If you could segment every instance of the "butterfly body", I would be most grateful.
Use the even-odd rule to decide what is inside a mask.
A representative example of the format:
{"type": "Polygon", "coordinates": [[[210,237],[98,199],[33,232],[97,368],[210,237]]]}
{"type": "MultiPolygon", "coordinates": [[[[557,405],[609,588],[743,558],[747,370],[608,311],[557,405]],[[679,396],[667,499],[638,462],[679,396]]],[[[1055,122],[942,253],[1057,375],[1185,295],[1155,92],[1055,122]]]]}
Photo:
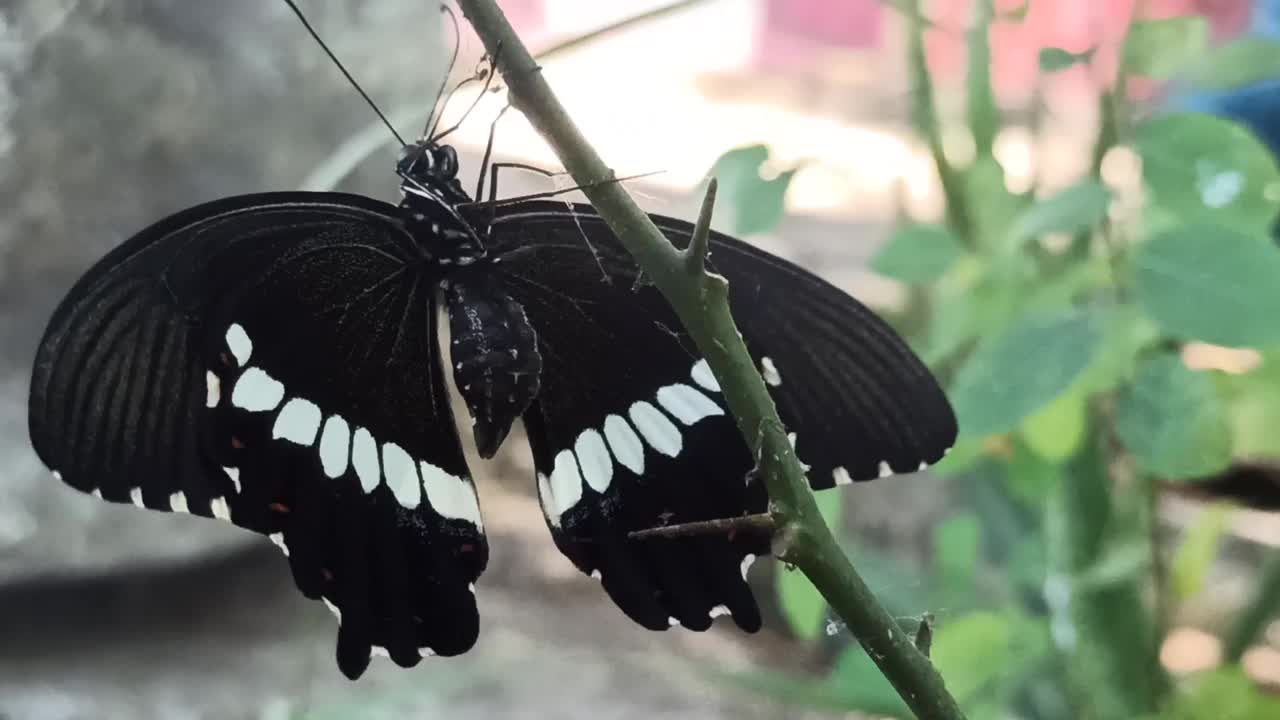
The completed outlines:
{"type": "MultiPolygon", "coordinates": [[[[341,618],[336,659],[344,673],[356,678],[379,651],[407,667],[429,654],[455,655],[472,647],[480,625],[473,592],[489,556],[483,520],[449,401],[449,374],[468,409],[477,447],[487,457],[502,445],[515,418],[523,418],[532,451],[538,500],[556,545],[581,571],[594,577],[625,614],[648,629],[705,629],[725,613],[748,632],[762,622],[744,575],[752,559],[768,553],[768,538],[747,535],[635,540],[635,529],[763,512],[769,499],[712,373],[663,297],[644,283],[626,251],[591,207],[544,200],[495,205],[473,202],[457,183],[457,158],[450,147],[425,141],[405,148],[397,167],[403,193],[399,206],[341,193],[269,193],[228,198],[194,207],[150,226],[102,259],[81,278],[56,310],[36,353],[28,420],[34,449],[65,483],[108,500],[223,519],[272,538],[287,554],[295,582],[306,597],[325,600],[341,618]],[[449,365],[437,314],[447,311],[449,365]]],[[[941,457],[955,438],[955,416],[929,373],[885,324],[847,295],[795,266],[720,234],[712,234],[712,266],[730,281],[730,301],[747,345],[770,385],[816,488],[916,469],[941,457]]],[[[654,215],[661,230],[678,245],[688,244],[691,225],[654,215]]]]}

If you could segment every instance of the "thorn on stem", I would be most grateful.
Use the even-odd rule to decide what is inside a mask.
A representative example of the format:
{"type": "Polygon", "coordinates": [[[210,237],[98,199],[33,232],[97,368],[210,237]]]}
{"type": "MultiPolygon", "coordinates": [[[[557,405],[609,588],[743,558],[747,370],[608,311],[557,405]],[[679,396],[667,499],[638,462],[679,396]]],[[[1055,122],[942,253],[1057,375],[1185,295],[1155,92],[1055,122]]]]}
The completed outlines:
{"type": "Polygon", "coordinates": [[[930,656],[933,634],[933,625],[934,617],[932,613],[925,612],[922,616],[917,627],[914,639],[914,643],[917,649],[926,657],[930,656]]]}
{"type": "Polygon", "coordinates": [[[696,277],[704,274],[706,259],[709,253],[709,239],[710,227],[718,185],[717,179],[712,177],[708,184],[690,242],[684,253],[684,257],[687,269],[690,274],[696,277]]]}

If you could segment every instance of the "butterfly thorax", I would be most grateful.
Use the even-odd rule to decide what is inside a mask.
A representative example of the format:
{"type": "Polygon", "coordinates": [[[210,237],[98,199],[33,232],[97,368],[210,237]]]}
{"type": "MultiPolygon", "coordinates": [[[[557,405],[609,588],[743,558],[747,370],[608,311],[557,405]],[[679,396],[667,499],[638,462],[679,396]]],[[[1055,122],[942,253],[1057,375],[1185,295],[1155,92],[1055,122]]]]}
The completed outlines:
{"type": "Polygon", "coordinates": [[[397,166],[397,173],[401,178],[402,199],[399,205],[402,220],[424,258],[442,266],[466,266],[485,257],[485,248],[474,228],[457,212],[456,205],[471,201],[457,178],[458,164],[455,150],[450,146],[423,141],[403,148],[397,166]]]}

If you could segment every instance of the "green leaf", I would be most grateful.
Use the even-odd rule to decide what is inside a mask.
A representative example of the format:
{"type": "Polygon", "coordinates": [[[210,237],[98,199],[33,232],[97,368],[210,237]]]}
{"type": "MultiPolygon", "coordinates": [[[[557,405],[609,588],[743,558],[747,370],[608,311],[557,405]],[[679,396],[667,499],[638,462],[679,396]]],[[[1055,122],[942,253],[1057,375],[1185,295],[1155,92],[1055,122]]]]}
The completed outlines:
{"type": "Polygon", "coordinates": [[[1118,585],[1132,579],[1135,575],[1149,566],[1152,556],[1147,542],[1127,542],[1113,541],[1105,544],[1101,556],[1074,578],[1072,584],[1075,591],[1084,592],[1100,590],[1118,585]]]}
{"type": "Polygon", "coordinates": [[[1007,465],[1006,484],[1009,495],[1037,511],[1042,510],[1047,497],[1053,493],[1062,479],[1062,466],[1057,462],[1051,461],[1032,449],[1029,443],[1014,443],[1013,450],[1007,465]]]}
{"type": "Polygon", "coordinates": [[[936,225],[908,225],[899,228],[871,261],[870,268],[882,275],[912,284],[920,284],[933,282],[943,275],[963,253],[960,243],[949,229],[936,225]]]}
{"type": "Polygon", "coordinates": [[[825,625],[827,602],[804,574],[797,569],[782,567],[776,575],[776,587],[781,611],[793,633],[798,637],[805,640],[813,640],[819,637],[825,625]]]}
{"type": "Polygon", "coordinates": [[[1179,693],[1166,712],[1161,715],[1162,720],[1272,720],[1280,716],[1280,698],[1271,697],[1261,691],[1239,666],[1221,668],[1201,674],[1194,679],[1190,688],[1179,693]]]}
{"type": "Polygon", "coordinates": [[[1021,434],[1028,447],[1046,460],[1062,462],[1074,455],[1084,437],[1087,424],[1086,409],[1088,395],[1077,386],[1060,395],[1054,400],[1027,418],[1022,425],[1021,434]]]}
{"type": "Polygon", "coordinates": [[[1220,540],[1226,528],[1230,510],[1225,504],[1218,504],[1206,508],[1200,512],[1177,548],[1170,564],[1170,583],[1178,600],[1186,600],[1200,593],[1204,586],[1204,581],[1217,553],[1220,540]]]}
{"type": "Polygon", "coordinates": [[[1039,64],[1040,70],[1046,73],[1056,73],[1082,63],[1088,63],[1093,54],[1092,50],[1081,53],[1073,53],[1057,47],[1046,47],[1039,50],[1039,64]]]}
{"type": "Polygon", "coordinates": [[[1280,41],[1256,36],[1244,36],[1212,49],[1197,61],[1187,74],[1186,80],[1191,87],[1200,90],[1229,90],[1275,78],[1280,72],[1280,41]]]}
{"type": "Polygon", "coordinates": [[[1093,228],[1105,218],[1110,201],[1110,191],[1095,178],[1086,178],[1036,203],[1020,214],[1011,231],[1011,238],[1015,245],[1050,233],[1072,233],[1093,228]]]}
{"type": "Polygon", "coordinates": [[[844,699],[845,708],[872,715],[899,718],[909,718],[913,716],[892,686],[860,645],[853,644],[846,648],[837,660],[830,679],[844,699]]]}
{"type": "Polygon", "coordinates": [[[1046,654],[1049,649],[1047,633],[1041,624],[1017,615],[988,612],[975,612],[947,621],[940,621],[935,629],[932,658],[952,694],[964,705],[1003,699],[1019,686],[1020,682],[1046,654]]]}
{"type": "Polygon", "coordinates": [[[1069,309],[1050,313],[1037,313],[1021,318],[1005,331],[981,344],[958,374],[949,393],[959,418],[961,436],[972,437],[1007,432],[1064,392],[1090,363],[1097,351],[1102,334],[1102,324],[1092,311],[1082,309],[1069,309]]]}
{"type": "Polygon", "coordinates": [[[1272,154],[1247,128],[1225,119],[1197,113],[1172,113],[1158,116],[1136,129],[1135,145],[1142,159],[1144,179],[1156,212],[1167,212],[1184,222],[1202,220],[1232,227],[1248,232],[1268,232],[1275,218],[1277,194],[1280,190],[1280,171],[1272,154]]]}
{"type": "Polygon", "coordinates": [[[1005,237],[1014,220],[1027,204],[1024,199],[1009,192],[1005,183],[1006,174],[1003,167],[992,155],[979,155],[962,173],[964,191],[968,205],[973,214],[974,234],[979,244],[989,248],[998,248],[1001,240],[1005,237]]]}
{"type": "Polygon", "coordinates": [[[1264,354],[1260,366],[1244,374],[1220,376],[1219,382],[1226,395],[1229,420],[1232,431],[1234,453],[1238,455],[1260,457],[1280,455],[1280,434],[1275,430],[1280,427],[1280,354],[1270,352],[1264,354]]]}
{"type": "Polygon", "coordinates": [[[1166,18],[1136,21],[1130,27],[1124,42],[1123,53],[1124,68],[1126,72],[1158,79],[1167,79],[1179,70],[1201,56],[1208,44],[1209,28],[1206,18],[1196,15],[1186,15],[1166,18]]]}
{"type": "Polygon", "coordinates": [[[1263,238],[1248,235],[1226,228],[1203,224],[1193,224],[1169,231],[1148,240],[1138,251],[1133,260],[1135,294],[1140,305],[1162,330],[1174,336],[1224,345],[1255,347],[1280,342],[1280,249],[1263,238]]]}
{"type": "Polygon", "coordinates": [[[1150,357],[1140,366],[1133,384],[1121,391],[1116,406],[1116,435],[1143,469],[1171,480],[1194,479],[1217,472],[1226,467],[1231,457],[1230,436],[1220,397],[1209,374],[1188,369],[1176,354],[1160,353],[1150,357]]]}
{"type": "Polygon", "coordinates": [[[718,198],[722,200],[722,207],[729,207],[733,217],[732,226],[735,233],[745,235],[769,231],[775,228],[783,217],[785,194],[798,168],[785,170],[772,179],[761,177],[761,169],[770,156],[766,146],[757,144],[738,148],[728,151],[717,160],[710,173],[719,181],[718,198]]]}
{"type": "Polygon", "coordinates": [[[1134,303],[1123,303],[1112,306],[1107,314],[1106,325],[1101,350],[1080,381],[1080,385],[1088,394],[1108,391],[1129,380],[1134,374],[1139,353],[1160,339],[1159,331],[1149,317],[1134,303]]]}
{"type": "Polygon", "coordinates": [[[952,579],[962,579],[970,584],[977,569],[981,539],[981,529],[977,516],[969,512],[961,512],[948,518],[933,529],[933,554],[936,573],[952,579]]]}

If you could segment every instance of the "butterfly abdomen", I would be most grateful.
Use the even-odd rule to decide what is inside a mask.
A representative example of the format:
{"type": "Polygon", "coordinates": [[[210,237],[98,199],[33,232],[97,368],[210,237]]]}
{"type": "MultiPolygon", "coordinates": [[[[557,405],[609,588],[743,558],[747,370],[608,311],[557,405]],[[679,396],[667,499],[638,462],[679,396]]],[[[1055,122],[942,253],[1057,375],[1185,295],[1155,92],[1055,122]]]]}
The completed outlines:
{"type": "Polygon", "coordinates": [[[455,381],[473,419],[477,448],[482,457],[491,457],[506,437],[512,423],[530,404],[539,391],[542,362],[535,332],[529,322],[523,307],[505,291],[500,280],[481,272],[464,272],[450,278],[445,291],[450,323],[452,361],[455,381]]]}

